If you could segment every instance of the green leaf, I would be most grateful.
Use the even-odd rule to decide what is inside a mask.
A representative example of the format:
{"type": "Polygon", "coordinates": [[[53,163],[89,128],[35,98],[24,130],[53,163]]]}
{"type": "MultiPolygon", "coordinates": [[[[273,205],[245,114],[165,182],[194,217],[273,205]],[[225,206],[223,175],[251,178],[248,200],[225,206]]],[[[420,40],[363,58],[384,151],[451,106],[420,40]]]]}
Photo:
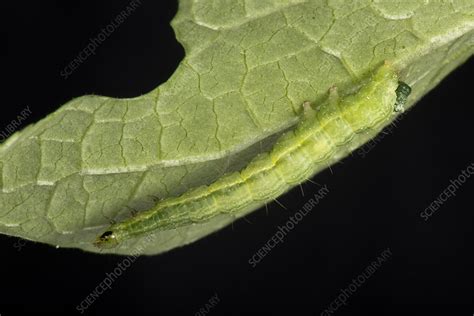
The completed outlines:
{"type": "MultiPolygon", "coordinates": [[[[0,198],[0,232],[62,247],[72,247],[98,252],[91,242],[113,221],[131,217],[132,210],[145,210],[154,205],[154,197],[162,198],[179,194],[192,187],[210,183],[229,171],[239,170],[257,154],[268,149],[278,135],[298,121],[298,113],[304,101],[321,102],[333,84],[346,91],[356,87],[361,78],[386,60],[390,60],[400,72],[400,78],[414,88],[408,106],[412,105],[451,71],[474,53],[474,6],[472,0],[444,1],[404,0],[358,1],[331,0],[327,1],[267,0],[182,0],[172,25],[187,55],[167,82],[145,95],[131,99],[116,99],[98,96],[86,96],[74,99],[46,118],[9,138],[0,148],[1,187],[0,198]]],[[[206,223],[157,233],[146,245],[145,254],[156,254],[194,241],[231,223],[236,218],[221,214],[206,223]]],[[[109,251],[121,254],[132,254],[139,240],[135,239],[109,251]]]]}

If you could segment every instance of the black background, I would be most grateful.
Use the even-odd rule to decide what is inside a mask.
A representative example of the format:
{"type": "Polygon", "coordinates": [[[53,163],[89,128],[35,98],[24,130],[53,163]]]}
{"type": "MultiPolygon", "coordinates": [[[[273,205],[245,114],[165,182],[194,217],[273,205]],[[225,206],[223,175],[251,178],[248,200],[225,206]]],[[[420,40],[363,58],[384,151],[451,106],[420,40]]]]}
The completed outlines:
{"type": "MultiPolygon", "coordinates": [[[[269,206],[269,214],[263,209],[196,243],[159,256],[141,258],[85,313],[92,315],[194,315],[216,293],[221,301],[208,315],[319,315],[353,279],[385,249],[390,248],[393,256],[337,311],[335,315],[436,315],[472,315],[474,311],[473,245],[472,178],[426,222],[419,215],[474,159],[472,133],[473,103],[472,92],[473,60],[455,71],[427,96],[364,159],[355,154],[315,177],[315,181],[329,185],[330,194],[254,269],[247,261],[306,200],[298,188],[278,200],[292,209],[287,211],[274,203],[269,206]]],[[[178,8],[174,1],[143,1],[143,5],[66,81],[59,73],[109,21],[127,5],[129,1],[21,1],[2,4],[2,44],[1,73],[4,80],[1,93],[1,126],[5,126],[28,105],[33,113],[27,123],[36,122],[73,97],[90,93],[119,97],[132,97],[149,91],[170,77],[185,53],[175,39],[169,23],[178,8]]],[[[95,255],[76,250],[56,249],[52,247],[28,242],[19,251],[17,238],[0,236],[0,316],[46,313],[80,314],[74,309],[115,266],[121,257],[95,255]]],[[[307,182],[304,187],[307,196],[317,191],[317,186],[307,182]]]]}

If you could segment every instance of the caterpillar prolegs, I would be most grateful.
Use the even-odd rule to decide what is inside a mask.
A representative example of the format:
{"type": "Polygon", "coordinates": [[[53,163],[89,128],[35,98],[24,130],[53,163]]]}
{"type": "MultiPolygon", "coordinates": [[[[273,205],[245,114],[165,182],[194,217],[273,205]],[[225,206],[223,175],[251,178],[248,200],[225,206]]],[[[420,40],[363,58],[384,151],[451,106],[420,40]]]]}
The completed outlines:
{"type": "Polygon", "coordinates": [[[180,196],[167,198],[159,202],[152,208],[122,222],[113,225],[94,242],[97,247],[112,248],[125,240],[157,230],[165,230],[207,220],[221,213],[236,213],[255,209],[276,198],[294,186],[303,182],[327,166],[328,161],[333,161],[346,155],[353,149],[351,143],[353,138],[368,132],[378,132],[391,116],[402,110],[411,89],[407,84],[398,81],[398,75],[388,62],[379,68],[356,93],[340,98],[335,87],[331,88],[327,100],[313,110],[309,102],[303,103],[302,119],[294,128],[281,136],[270,151],[257,155],[242,171],[229,174],[208,185],[189,190],[180,196]]]}

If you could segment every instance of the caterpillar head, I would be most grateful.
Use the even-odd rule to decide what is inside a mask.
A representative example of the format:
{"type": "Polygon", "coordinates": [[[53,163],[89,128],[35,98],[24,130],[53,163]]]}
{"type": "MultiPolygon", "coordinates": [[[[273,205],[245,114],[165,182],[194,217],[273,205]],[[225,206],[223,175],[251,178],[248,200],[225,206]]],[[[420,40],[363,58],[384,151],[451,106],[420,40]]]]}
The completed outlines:
{"type": "Polygon", "coordinates": [[[95,246],[102,249],[110,249],[116,247],[119,243],[117,239],[116,234],[112,231],[107,231],[98,237],[94,243],[95,246]]]}

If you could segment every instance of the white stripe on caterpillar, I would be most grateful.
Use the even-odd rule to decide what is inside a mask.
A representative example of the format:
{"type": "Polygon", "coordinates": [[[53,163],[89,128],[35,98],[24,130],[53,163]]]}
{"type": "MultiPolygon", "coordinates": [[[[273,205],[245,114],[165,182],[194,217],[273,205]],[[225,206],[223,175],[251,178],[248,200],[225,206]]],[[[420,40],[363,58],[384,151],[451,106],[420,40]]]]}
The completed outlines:
{"type": "Polygon", "coordinates": [[[159,202],[152,208],[120,223],[114,224],[93,243],[102,248],[111,248],[117,246],[122,241],[157,230],[167,230],[194,223],[203,222],[217,215],[225,213],[237,214],[251,211],[276,198],[294,186],[303,182],[333,162],[343,157],[354,149],[353,139],[360,136],[363,140],[367,131],[377,133],[402,107],[411,90],[408,85],[398,81],[397,75],[390,64],[384,63],[356,93],[339,98],[336,87],[330,89],[328,99],[314,111],[308,101],[303,104],[303,118],[297,126],[280,137],[270,152],[258,154],[243,170],[226,175],[209,185],[192,189],[177,197],[170,197],[159,202]]]}

